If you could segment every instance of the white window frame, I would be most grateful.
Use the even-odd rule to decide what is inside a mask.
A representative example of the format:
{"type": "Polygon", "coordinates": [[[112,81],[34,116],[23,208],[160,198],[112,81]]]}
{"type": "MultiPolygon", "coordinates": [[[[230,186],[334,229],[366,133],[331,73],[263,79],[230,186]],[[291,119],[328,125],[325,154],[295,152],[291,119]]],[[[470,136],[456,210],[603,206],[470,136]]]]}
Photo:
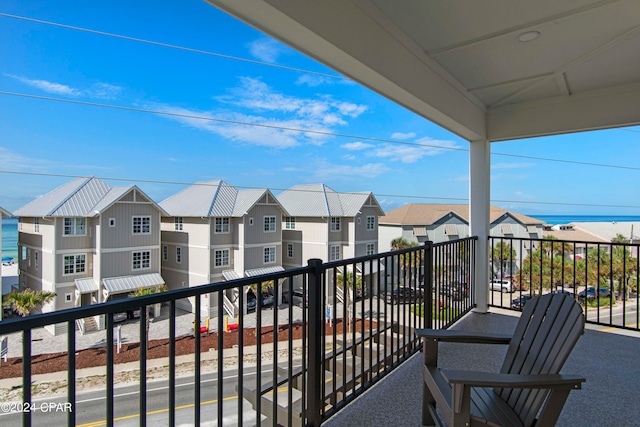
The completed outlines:
{"type": "Polygon", "coordinates": [[[86,236],[87,232],[86,222],[86,218],[66,217],[63,220],[63,236],[86,236]]]}
{"type": "Polygon", "coordinates": [[[22,231],[23,229],[23,220],[20,216],[20,218],[18,218],[18,225],[19,227],[18,226],[19,231],[22,231]]]}
{"type": "Polygon", "coordinates": [[[116,227],[116,218],[109,218],[108,223],[109,227],[113,228],[116,227]]]}
{"type": "Polygon", "coordinates": [[[34,231],[35,233],[39,233],[40,231],[40,225],[39,218],[34,218],[34,231]]]}
{"type": "Polygon", "coordinates": [[[228,249],[216,249],[214,252],[214,266],[217,267],[225,267],[230,265],[230,250],[228,249]]]}
{"type": "Polygon", "coordinates": [[[68,276],[73,275],[82,274],[86,273],[86,254],[72,254],[68,255],[63,255],[63,276],[68,276]],[[67,272],[67,266],[72,267],[72,271],[67,272]],[[67,258],[73,262],[71,264],[67,264],[67,258]],[[78,268],[81,267],[81,269],[78,268]]]}
{"type": "Polygon", "coordinates": [[[340,260],[340,245],[331,245],[330,248],[330,261],[340,260]]]}
{"type": "Polygon", "coordinates": [[[183,217],[175,217],[174,220],[174,230],[178,231],[182,231],[183,229],[183,217]]]}
{"type": "Polygon", "coordinates": [[[374,255],[375,253],[375,243],[368,243],[366,246],[366,255],[374,255]]]}
{"type": "Polygon", "coordinates": [[[296,229],[296,218],[294,217],[285,217],[285,228],[288,229],[296,229]]]}
{"type": "Polygon", "coordinates": [[[214,233],[219,234],[226,234],[230,232],[230,218],[228,217],[216,217],[214,223],[214,233]]]}
{"type": "Polygon", "coordinates": [[[375,216],[367,216],[366,221],[366,230],[371,231],[375,230],[375,216]]]}
{"type": "Polygon", "coordinates": [[[331,217],[330,223],[331,223],[330,229],[332,232],[336,232],[341,231],[341,218],[339,217],[331,217]]]}
{"type": "Polygon", "coordinates": [[[276,247],[274,246],[268,246],[270,247],[265,247],[263,252],[264,256],[263,260],[264,264],[268,264],[275,263],[276,261],[276,247]]]}
{"type": "Polygon", "coordinates": [[[163,261],[168,261],[168,245],[163,245],[163,261]]]}
{"type": "Polygon", "coordinates": [[[249,225],[252,226],[254,225],[254,219],[255,218],[251,217],[249,219],[249,225]]]}
{"type": "Polygon", "coordinates": [[[39,268],[39,255],[38,251],[34,251],[34,266],[37,271],[39,268]]]}
{"type": "Polygon", "coordinates": [[[29,249],[27,249],[27,265],[30,269],[31,265],[31,250],[29,249]]]}
{"type": "Polygon", "coordinates": [[[181,250],[182,248],[179,246],[177,246],[176,249],[176,263],[181,263],[182,259],[182,255],[181,250]]]}
{"type": "Polygon", "coordinates": [[[72,298],[73,294],[71,293],[65,293],[65,303],[67,303],[72,302],[72,298]]]}
{"type": "Polygon", "coordinates": [[[277,227],[276,226],[276,217],[271,215],[269,215],[263,217],[263,231],[266,232],[275,232],[277,227]]]}
{"type": "Polygon", "coordinates": [[[151,216],[145,215],[137,215],[132,217],[132,235],[144,235],[151,234],[151,216]],[[136,224],[136,220],[139,220],[139,224],[136,224]]]}
{"type": "Polygon", "coordinates": [[[294,245],[291,243],[287,243],[287,254],[288,258],[293,258],[294,256],[294,245]]]}
{"type": "Polygon", "coordinates": [[[151,268],[151,251],[132,251],[132,270],[147,270],[151,268]]]}

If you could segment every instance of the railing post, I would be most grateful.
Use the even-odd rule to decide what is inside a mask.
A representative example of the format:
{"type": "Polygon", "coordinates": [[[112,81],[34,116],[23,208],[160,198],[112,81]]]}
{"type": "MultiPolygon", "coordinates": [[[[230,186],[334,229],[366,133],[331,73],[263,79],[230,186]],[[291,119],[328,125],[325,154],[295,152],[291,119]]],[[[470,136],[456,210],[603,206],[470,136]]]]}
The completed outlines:
{"type": "Polygon", "coordinates": [[[424,328],[433,329],[433,295],[432,288],[434,284],[433,277],[433,266],[434,262],[433,255],[433,241],[426,241],[424,247],[423,265],[424,277],[424,291],[427,295],[423,316],[424,314],[425,323],[424,328]]]}
{"type": "Polygon", "coordinates": [[[308,335],[309,335],[308,364],[307,393],[307,426],[320,426],[323,404],[321,396],[322,352],[322,328],[323,324],[322,301],[323,286],[322,285],[322,260],[318,259],[309,259],[308,266],[313,268],[309,275],[309,288],[308,292],[309,306],[308,335]]]}

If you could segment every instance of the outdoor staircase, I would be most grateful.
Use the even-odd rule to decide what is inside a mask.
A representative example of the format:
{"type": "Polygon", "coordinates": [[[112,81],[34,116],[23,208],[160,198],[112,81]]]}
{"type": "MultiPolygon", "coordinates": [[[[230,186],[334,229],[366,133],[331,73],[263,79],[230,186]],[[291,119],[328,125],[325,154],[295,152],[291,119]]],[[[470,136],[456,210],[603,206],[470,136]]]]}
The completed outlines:
{"type": "MultiPolygon", "coordinates": [[[[396,323],[387,327],[363,335],[357,334],[355,342],[350,339],[345,342],[338,340],[335,349],[325,354],[322,392],[324,396],[325,410],[335,406],[355,390],[357,386],[367,381],[392,365],[404,351],[404,346],[411,340],[400,335],[406,328],[399,328],[396,323]]],[[[263,422],[269,425],[276,421],[275,425],[290,427],[302,427],[303,397],[303,372],[301,367],[295,368],[290,374],[287,367],[277,367],[277,380],[274,385],[273,378],[265,379],[258,394],[255,384],[244,385],[242,396],[250,402],[255,410],[261,413],[263,422]],[[291,393],[291,423],[289,423],[289,393],[291,393]],[[260,396],[260,404],[258,408],[258,395],[260,396]],[[276,404],[274,409],[274,399],[276,404]]],[[[327,345],[331,341],[328,336],[327,345]]]]}
{"type": "Polygon", "coordinates": [[[99,326],[94,317],[86,317],[88,318],[76,319],[76,329],[80,330],[81,336],[89,332],[97,331],[99,330],[99,326]]]}

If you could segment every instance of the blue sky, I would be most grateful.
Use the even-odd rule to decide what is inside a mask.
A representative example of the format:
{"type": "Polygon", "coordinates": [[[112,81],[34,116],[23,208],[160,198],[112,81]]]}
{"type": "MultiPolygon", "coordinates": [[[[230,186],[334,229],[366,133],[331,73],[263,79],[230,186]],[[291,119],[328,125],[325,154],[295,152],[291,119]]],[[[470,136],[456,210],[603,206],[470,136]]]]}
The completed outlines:
{"type": "MultiPolygon", "coordinates": [[[[323,183],[338,191],[372,191],[386,211],[408,203],[465,203],[468,197],[468,142],[347,79],[201,1],[162,2],[140,1],[2,1],[0,8],[0,92],[0,145],[0,206],[12,211],[72,178],[50,175],[99,176],[116,186],[134,183],[158,202],[184,188],[184,183],[221,179],[237,187],[269,187],[276,193],[297,184],[323,183]],[[189,51],[18,19],[7,14],[188,48],[189,51]],[[116,109],[11,95],[7,92],[123,107],[116,109]],[[221,54],[311,71],[307,73],[225,58],[221,54]],[[284,130],[279,127],[312,130],[322,133],[302,133],[284,130]],[[279,128],[247,126],[237,122],[260,124],[279,128]],[[133,109],[168,113],[173,115],[150,114],[133,109]]],[[[527,214],[601,214],[640,215],[637,160],[640,156],[640,127],[635,127],[492,144],[492,204],[527,214]],[[624,166],[637,169],[612,168],[545,161],[540,158],[624,166]]]]}

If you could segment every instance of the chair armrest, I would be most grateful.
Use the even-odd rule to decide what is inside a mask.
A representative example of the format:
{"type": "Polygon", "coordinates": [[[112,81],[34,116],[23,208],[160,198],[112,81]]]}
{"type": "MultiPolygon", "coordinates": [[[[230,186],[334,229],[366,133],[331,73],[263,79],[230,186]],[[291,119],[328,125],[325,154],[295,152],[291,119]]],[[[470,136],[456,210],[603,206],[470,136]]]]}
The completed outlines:
{"type": "Polygon", "coordinates": [[[512,374],[492,373],[473,371],[449,370],[441,370],[442,375],[445,380],[451,384],[461,384],[473,387],[525,388],[542,389],[577,389],[581,388],[581,383],[586,381],[585,378],[577,375],[563,374],[541,374],[537,375],[523,374],[512,374]]]}
{"type": "Polygon", "coordinates": [[[477,333],[452,330],[417,329],[416,329],[415,332],[420,337],[445,342],[471,343],[492,344],[509,344],[511,340],[511,336],[498,334],[477,333]]]}

